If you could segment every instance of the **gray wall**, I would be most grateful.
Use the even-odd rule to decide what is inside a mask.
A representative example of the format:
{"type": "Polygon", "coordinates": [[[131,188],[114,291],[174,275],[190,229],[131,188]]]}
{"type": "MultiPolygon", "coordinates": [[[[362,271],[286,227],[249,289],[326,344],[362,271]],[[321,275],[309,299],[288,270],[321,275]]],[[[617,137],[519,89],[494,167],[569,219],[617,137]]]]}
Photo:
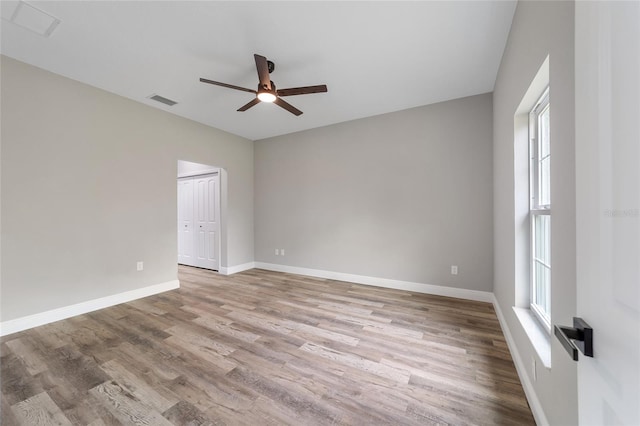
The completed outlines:
{"type": "Polygon", "coordinates": [[[375,277],[486,291],[492,291],[492,95],[484,94],[451,101],[358,120],[255,142],[255,253],[256,261],[375,277]],[[274,248],[284,248],[286,256],[274,256],[274,248]],[[459,275],[451,276],[451,264],[459,265],[459,275]]]}
{"type": "Polygon", "coordinates": [[[546,416],[551,424],[568,425],[577,423],[576,366],[555,338],[551,339],[551,370],[544,369],[538,363],[537,381],[533,380],[530,366],[535,352],[512,309],[516,302],[515,286],[520,284],[515,267],[516,237],[514,179],[514,113],[543,61],[549,54],[552,158],[551,170],[552,218],[551,262],[552,266],[551,315],[552,324],[571,324],[571,318],[576,312],[575,158],[574,115],[574,7],[573,2],[520,1],[517,7],[507,45],[498,74],[494,92],[494,249],[494,292],[523,361],[546,416]]]}
{"type": "Polygon", "coordinates": [[[228,176],[227,266],[253,261],[253,142],[152,108],[2,56],[1,61],[2,155],[1,159],[2,207],[1,321],[7,320],[177,279],[176,186],[177,160],[185,160],[224,167],[228,176]],[[144,260],[144,271],[136,272],[137,260],[144,260]]]}

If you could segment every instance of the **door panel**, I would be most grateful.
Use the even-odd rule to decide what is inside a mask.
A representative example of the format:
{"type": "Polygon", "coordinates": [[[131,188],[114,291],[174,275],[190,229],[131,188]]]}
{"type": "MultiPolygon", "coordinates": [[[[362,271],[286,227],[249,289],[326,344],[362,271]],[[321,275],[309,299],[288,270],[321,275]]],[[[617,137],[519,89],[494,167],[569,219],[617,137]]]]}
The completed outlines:
{"type": "Polygon", "coordinates": [[[177,182],[178,188],[178,263],[193,265],[194,240],[193,233],[193,179],[182,179],[177,182]]]}
{"type": "Polygon", "coordinates": [[[205,183],[203,179],[199,178],[194,178],[194,186],[195,190],[194,199],[195,223],[194,223],[197,241],[196,245],[195,260],[196,266],[200,266],[204,267],[203,262],[205,258],[206,247],[204,229],[206,201],[205,196],[206,194],[203,189],[205,183]]]}
{"type": "Polygon", "coordinates": [[[218,263],[218,239],[219,223],[218,219],[219,209],[219,186],[218,175],[209,177],[207,181],[208,202],[206,230],[208,237],[208,247],[207,258],[210,263],[217,265],[218,263]]]}
{"type": "Polygon", "coordinates": [[[578,371],[579,420],[581,424],[614,425],[640,425],[640,131],[640,2],[592,2],[578,1],[576,5],[576,102],[577,270],[577,313],[594,329],[594,358],[580,357],[578,371]]]}

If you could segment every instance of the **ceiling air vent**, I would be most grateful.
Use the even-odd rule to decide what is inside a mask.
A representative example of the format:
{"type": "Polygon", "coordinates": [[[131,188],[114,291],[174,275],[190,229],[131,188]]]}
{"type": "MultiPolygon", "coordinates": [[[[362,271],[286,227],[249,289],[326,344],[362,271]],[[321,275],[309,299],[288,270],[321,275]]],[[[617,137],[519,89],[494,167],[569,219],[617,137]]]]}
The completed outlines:
{"type": "Polygon", "coordinates": [[[15,24],[32,31],[44,37],[50,37],[61,21],[57,18],[38,8],[20,0],[9,21],[15,24]]]}
{"type": "Polygon", "coordinates": [[[147,97],[150,99],[164,104],[170,106],[177,104],[177,102],[159,95],[154,94],[147,97]]]}

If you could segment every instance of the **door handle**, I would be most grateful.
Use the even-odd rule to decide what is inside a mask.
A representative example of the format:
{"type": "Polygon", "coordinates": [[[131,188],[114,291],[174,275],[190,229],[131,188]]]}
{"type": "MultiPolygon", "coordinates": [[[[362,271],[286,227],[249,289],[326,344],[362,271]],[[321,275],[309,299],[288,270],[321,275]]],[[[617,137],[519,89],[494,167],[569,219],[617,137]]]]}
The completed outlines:
{"type": "Polygon", "coordinates": [[[566,351],[567,351],[574,361],[578,361],[578,349],[586,356],[593,357],[593,330],[582,318],[574,317],[573,320],[573,327],[560,326],[556,325],[554,327],[554,333],[566,351]]]}

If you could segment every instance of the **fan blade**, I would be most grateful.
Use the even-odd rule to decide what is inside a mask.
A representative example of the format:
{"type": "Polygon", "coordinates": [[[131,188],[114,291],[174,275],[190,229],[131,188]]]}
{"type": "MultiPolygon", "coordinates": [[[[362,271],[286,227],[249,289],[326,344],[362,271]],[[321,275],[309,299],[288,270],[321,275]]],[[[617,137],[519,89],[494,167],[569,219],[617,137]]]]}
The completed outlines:
{"type": "Polygon", "coordinates": [[[238,111],[242,112],[247,110],[252,107],[261,102],[257,97],[251,101],[238,109],[237,111],[238,111]]]}
{"type": "Polygon", "coordinates": [[[257,71],[259,78],[260,86],[268,90],[271,90],[271,85],[269,73],[268,68],[267,58],[256,54],[254,55],[257,71]]]}
{"type": "Polygon", "coordinates": [[[317,86],[312,86],[293,88],[282,89],[278,89],[277,92],[278,96],[289,96],[306,94],[319,93],[327,92],[327,85],[315,85],[317,86]]]}
{"type": "Polygon", "coordinates": [[[294,107],[290,104],[283,100],[279,98],[276,98],[274,102],[274,103],[292,113],[297,116],[301,115],[303,112],[294,107]]]}
{"type": "Polygon", "coordinates": [[[214,81],[202,78],[200,78],[201,83],[202,82],[220,86],[233,89],[239,90],[256,94],[257,92],[254,90],[241,87],[228,84],[214,81]]]}

